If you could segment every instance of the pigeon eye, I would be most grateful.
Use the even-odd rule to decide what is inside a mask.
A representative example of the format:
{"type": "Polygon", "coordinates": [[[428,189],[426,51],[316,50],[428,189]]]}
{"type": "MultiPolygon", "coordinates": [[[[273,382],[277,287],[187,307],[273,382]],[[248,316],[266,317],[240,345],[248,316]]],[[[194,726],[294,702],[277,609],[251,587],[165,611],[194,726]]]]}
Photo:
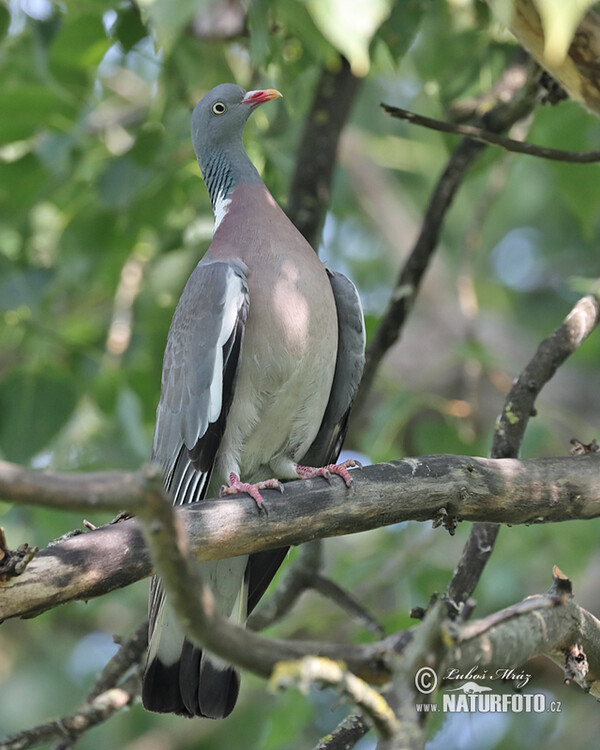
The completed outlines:
{"type": "Polygon", "coordinates": [[[213,104],[212,109],[213,113],[219,115],[225,112],[226,108],[226,106],[221,102],[215,102],[217,103],[213,104]]]}

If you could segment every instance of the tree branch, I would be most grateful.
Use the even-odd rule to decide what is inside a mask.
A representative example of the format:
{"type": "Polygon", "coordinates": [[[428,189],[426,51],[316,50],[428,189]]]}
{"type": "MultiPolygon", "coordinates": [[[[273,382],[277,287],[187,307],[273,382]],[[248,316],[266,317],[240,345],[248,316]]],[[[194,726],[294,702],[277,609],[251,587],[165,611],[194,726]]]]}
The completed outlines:
{"type": "Polygon", "coordinates": [[[312,750],[349,750],[369,731],[370,727],[363,718],[356,715],[350,715],[343,720],[336,728],[333,732],[322,738],[312,750]]]}
{"type": "MultiPolygon", "coordinates": [[[[405,321],[411,309],[432,256],[437,246],[443,223],[454,198],[468,171],[486,146],[482,143],[469,138],[462,141],[453,152],[433,191],[427,207],[418,239],[400,274],[388,305],[367,350],[365,369],[355,405],[355,413],[359,412],[371,387],[377,370],[385,354],[398,340],[405,321]]],[[[518,61],[508,67],[494,92],[495,102],[479,121],[489,131],[502,132],[529,114],[534,109],[538,89],[537,76],[531,66],[518,61]]]]}
{"type": "MultiPolygon", "coordinates": [[[[167,597],[188,638],[230,663],[246,669],[260,676],[269,677],[279,662],[299,660],[308,654],[344,661],[352,672],[372,674],[385,671],[385,665],[380,653],[370,645],[355,646],[342,644],[293,641],[264,637],[237,625],[218,611],[211,588],[204,583],[198,566],[192,564],[193,558],[189,550],[189,541],[182,523],[182,516],[161,493],[149,494],[147,508],[141,517],[145,536],[167,597]]],[[[228,526],[220,513],[220,525],[228,526]]]]}
{"type": "MultiPolygon", "coordinates": [[[[558,368],[579,346],[594,329],[600,320],[600,304],[598,298],[587,296],[579,300],[559,327],[540,344],[535,354],[515,382],[506,397],[504,407],[496,424],[491,453],[492,457],[497,459],[517,457],[529,418],[535,414],[534,404],[537,397],[546,383],[552,378],[558,368]]],[[[445,598],[452,603],[456,614],[461,613],[463,607],[474,591],[492,552],[499,529],[498,525],[487,523],[474,523],[452,578],[445,592],[445,598]]]]}
{"type": "Polygon", "coordinates": [[[163,493],[161,472],[158,466],[148,465],[138,472],[110,471],[87,473],[58,473],[50,471],[34,471],[6,461],[0,461],[0,498],[17,503],[36,505],[57,510],[86,510],[119,511],[125,508],[133,512],[146,506],[149,491],[163,493]]]}
{"type": "Polygon", "coordinates": [[[399,107],[386,104],[382,102],[380,106],[393,117],[436,131],[459,135],[484,143],[498,146],[509,152],[527,155],[554,161],[566,162],[573,164],[588,164],[600,161],[600,151],[596,150],[577,152],[541,146],[524,141],[518,141],[478,126],[465,124],[456,124],[427,117],[399,107]]]}
{"type": "Polygon", "coordinates": [[[596,698],[600,698],[600,621],[589,612],[578,606],[571,595],[555,595],[551,590],[548,594],[530,597],[486,618],[461,626],[453,636],[455,643],[448,651],[442,663],[441,676],[449,666],[462,670],[476,665],[493,673],[495,669],[519,668],[534,656],[544,654],[564,667],[567,654],[576,643],[587,657],[588,669],[584,676],[577,678],[578,683],[596,698]]]}
{"type": "Polygon", "coordinates": [[[324,69],[319,80],[310,112],[307,118],[301,143],[298,151],[295,171],[290,189],[287,208],[287,215],[313,247],[317,248],[321,229],[328,204],[339,139],[347,120],[362,80],[352,74],[348,61],[340,56],[340,66],[336,71],[324,69]]]}
{"type": "Polygon", "coordinates": [[[392,737],[398,730],[398,721],[383,697],[376,690],[347,670],[344,665],[330,660],[313,656],[306,656],[300,660],[292,662],[281,662],[277,664],[270,679],[269,686],[271,690],[288,689],[295,686],[305,695],[313,684],[321,688],[333,688],[344,701],[350,701],[363,713],[382,737],[392,737]]]}
{"type": "Polygon", "coordinates": [[[250,617],[246,625],[251,629],[259,631],[271,625],[282,618],[291,608],[304,591],[314,590],[342,609],[359,622],[370,632],[378,637],[383,637],[384,629],[366,609],[349,593],[321,573],[322,563],[322,538],[301,545],[298,557],[287,569],[270,597],[250,617]]]}
{"type": "Polygon", "coordinates": [[[536,655],[544,655],[560,664],[568,675],[596,697],[600,694],[600,621],[576,604],[570,592],[570,582],[555,568],[554,584],[547,594],[527,598],[487,617],[459,627],[448,617],[449,608],[442,598],[431,607],[423,624],[412,630],[413,637],[403,650],[402,659],[397,660],[392,686],[385,696],[401,721],[401,726],[396,736],[377,745],[377,750],[391,750],[422,747],[421,715],[416,712],[415,703],[426,703],[430,696],[416,691],[418,670],[423,667],[434,668],[440,685],[454,673],[465,673],[474,668],[499,680],[498,670],[502,671],[519,668],[536,655]],[[573,670],[569,660],[575,654],[584,667],[573,670]],[[400,740],[402,745],[394,744],[400,740]]]}
{"type": "Polygon", "coordinates": [[[134,673],[124,680],[120,686],[111,688],[83,703],[76,712],[68,716],[53,720],[24,731],[0,739],[0,750],[23,750],[58,739],[67,742],[70,747],[72,742],[94,726],[108,719],[115,713],[131,703],[138,696],[140,684],[140,677],[138,673],[134,673]]]}
{"type": "Polygon", "coordinates": [[[518,457],[520,446],[529,418],[535,414],[534,405],[537,397],[546,383],[553,377],[557,370],[573,352],[575,352],[600,321],[600,303],[597,297],[589,295],[580,299],[557,329],[545,339],[541,343],[530,361],[514,383],[506,398],[503,410],[498,420],[494,437],[493,448],[494,457],[499,458],[518,457]]]}
{"type": "MultiPolygon", "coordinates": [[[[265,549],[299,544],[312,539],[358,532],[404,521],[438,518],[442,507],[449,518],[510,524],[552,522],[600,516],[600,487],[597,481],[600,453],[578,456],[524,460],[500,460],[444,455],[409,458],[368,467],[355,474],[355,489],[350,493],[341,480],[333,479],[330,485],[320,478],[287,483],[283,495],[276,491],[264,491],[270,516],[258,515],[254,501],[247,497],[212,499],[178,509],[176,514],[188,537],[191,554],[200,561],[234,556],[265,549]]],[[[20,576],[12,577],[0,584],[0,619],[18,616],[33,616],[72,599],[89,599],[130,584],[152,573],[152,564],[143,539],[138,519],[130,519],[73,537],[40,551],[20,576]]],[[[25,500],[44,506],[46,481],[51,478],[49,496],[55,507],[62,484],[70,491],[68,508],[88,508],[87,475],[63,474],[20,470],[20,484],[11,489],[10,482],[4,481],[2,495],[6,500],[25,500]]],[[[140,474],[123,472],[121,486],[110,472],[109,484],[126,506],[126,488],[137,487],[140,474]]],[[[93,475],[96,488],[95,508],[102,493],[98,473],[93,475]]],[[[169,502],[159,487],[146,494],[169,502]]],[[[16,476],[9,467],[8,476],[16,476]]],[[[0,466],[0,476],[7,465],[0,466]]]]}

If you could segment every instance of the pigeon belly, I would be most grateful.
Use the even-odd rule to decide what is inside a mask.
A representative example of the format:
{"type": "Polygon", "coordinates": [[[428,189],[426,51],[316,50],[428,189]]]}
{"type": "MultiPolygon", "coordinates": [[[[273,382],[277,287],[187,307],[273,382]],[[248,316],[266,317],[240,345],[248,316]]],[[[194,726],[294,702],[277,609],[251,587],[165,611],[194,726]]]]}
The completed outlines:
{"type": "Polygon", "coordinates": [[[225,481],[231,471],[237,473],[246,481],[254,482],[275,476],[282,479],[297,478],[293,464],[300,460],[316,437],[330,395],[337,354],[337,317],[332,290],[323,266],[311,250],[311,254],[269,265],[269,269],[254,269],[258,273],[271,271],[271,277],[266,295],[262,284],[260,293],[254,290],[253,273],[249,277],[250,304],[235,391],[225,431],[216,462],[218,481],[225,481]]]}

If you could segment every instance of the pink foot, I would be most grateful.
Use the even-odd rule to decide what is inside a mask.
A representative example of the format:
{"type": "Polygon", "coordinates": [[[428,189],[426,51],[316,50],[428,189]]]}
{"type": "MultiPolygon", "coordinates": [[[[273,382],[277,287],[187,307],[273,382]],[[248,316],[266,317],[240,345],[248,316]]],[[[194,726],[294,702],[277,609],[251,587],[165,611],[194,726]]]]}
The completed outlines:
{"type": "Polygon", "coordinates": [[[253,484],[241,482],[239,476],[232,472],[229,475],[229,486],[222,486],[220,492],[220,496],[242,493],[246,493],[254,499],[259,509],[266,507],[263,505],[264,501],[260,492],[260,490],[271,488],[276,489],[283,493],[283,485],[275,478],[266,480],[253,484]]]}
{"type": "Polygon", "coordinates": [[[303,479],[320,476],[330,481],[332,473],[342,477],[345,483],[348,488],[352,486],[353,480],[347,468],[357,467],[362,469],[362,465],[357,461],[353,459],[349,459],[340,464],[332,464],[319,468],[296,465],[295,469],[299,477],[303,479]]]}

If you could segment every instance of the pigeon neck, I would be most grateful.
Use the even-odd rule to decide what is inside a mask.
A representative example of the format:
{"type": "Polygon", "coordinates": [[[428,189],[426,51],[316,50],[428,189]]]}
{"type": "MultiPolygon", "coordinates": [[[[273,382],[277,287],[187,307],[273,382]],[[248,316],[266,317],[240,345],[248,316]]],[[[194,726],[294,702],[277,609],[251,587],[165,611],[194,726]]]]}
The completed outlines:
{"type": "Polygon", "coordinates": [[[212,209],[215,216],[216,224],[222,219],[223,206],[231,201],[231,194],[238,183],[242,182],[249,183],[254,183],[263,181],[241,145],[241,147],[235,149],[221,150],[215,150],[201,167],[203,178],[209,193],[212,209]]]}

